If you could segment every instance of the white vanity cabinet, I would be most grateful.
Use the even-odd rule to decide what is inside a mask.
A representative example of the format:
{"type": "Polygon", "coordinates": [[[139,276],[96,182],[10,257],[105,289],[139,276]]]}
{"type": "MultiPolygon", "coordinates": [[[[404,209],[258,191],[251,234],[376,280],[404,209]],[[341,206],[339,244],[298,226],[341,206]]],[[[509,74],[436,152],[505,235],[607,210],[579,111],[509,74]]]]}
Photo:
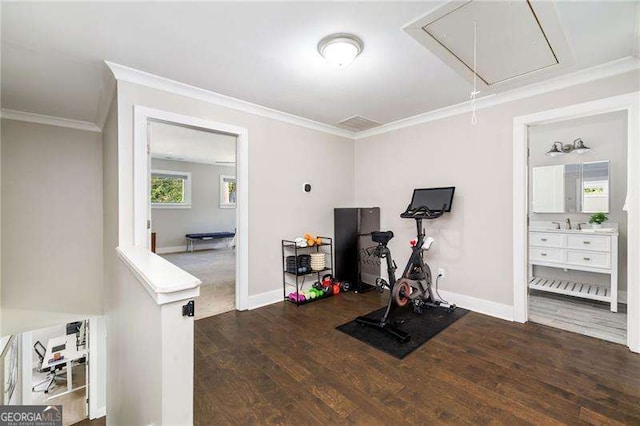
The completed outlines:
{"type": "Polygon", "coordinates": [[[607,302],[611,303],[611,312],[617,312],[618,272],[618,232],[593,232],[574,230],[553,230],[537,231],[531,230],[529,234],[529,288],[544,291],[607,302]],[[565,269],[586,271],[610,275],[610,285],[608,286],[533,276],[533,265],[537,265],[565,269]]]}

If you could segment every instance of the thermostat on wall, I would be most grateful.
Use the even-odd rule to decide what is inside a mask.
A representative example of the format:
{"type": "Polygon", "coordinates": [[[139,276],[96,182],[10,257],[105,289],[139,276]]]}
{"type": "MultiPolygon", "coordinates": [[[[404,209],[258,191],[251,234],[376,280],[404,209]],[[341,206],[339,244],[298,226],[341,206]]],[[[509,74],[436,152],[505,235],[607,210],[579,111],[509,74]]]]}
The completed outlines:
{"type": "Polygon", "coordinates": [[[303,191],[307,193],[311,192],[311,188],[312,188],[310,183],[304,183],[303,186],[303,191]]]}

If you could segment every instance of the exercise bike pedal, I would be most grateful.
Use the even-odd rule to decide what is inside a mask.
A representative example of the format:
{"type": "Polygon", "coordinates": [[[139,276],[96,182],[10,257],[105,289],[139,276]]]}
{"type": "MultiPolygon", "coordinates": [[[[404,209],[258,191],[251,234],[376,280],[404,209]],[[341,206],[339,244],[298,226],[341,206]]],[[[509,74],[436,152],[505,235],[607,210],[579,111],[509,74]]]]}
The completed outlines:
{"type": "Polygon", "coordinates": [[[376,288],[379,293],[383,293],[385,288],[388,287],[388,283],[383,279],[381,278],[377,278],[375,284],[376,288]]]}

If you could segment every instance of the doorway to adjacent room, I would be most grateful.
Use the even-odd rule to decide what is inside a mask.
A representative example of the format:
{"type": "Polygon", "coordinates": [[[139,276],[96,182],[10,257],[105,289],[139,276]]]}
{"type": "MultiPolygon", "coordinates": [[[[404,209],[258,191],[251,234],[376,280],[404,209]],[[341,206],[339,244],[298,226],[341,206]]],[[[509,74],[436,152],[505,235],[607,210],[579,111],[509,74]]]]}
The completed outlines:
{"type": "Polygon", "coordinates": [[[237,189],[236,174],[236,136],[168,123],[151,121],[149,125],[151,160],[150,185],[151,217],[151,247],[153,251],[201,280],[200,296],[196,301],[196,319],[212,316],[235,309],[236,275],[236,254],[235,250],[237,189]]]}
{"type": "MultiPolygon", "coordinates": [[[[640,263],[619,260],[620,248],[629,259],[636,259],[640,249],[638,235],[640,205],[638,181],[640,154],[638,139],[640,132],[638,92],[617,96],[514,118],[513,212],[514,320],[519,322],[534,321],[556,309],[575,324],[566,325],[577,332],[575,321],[602,323],[611,320],[593,317],[589,311],[580,318],[576,317],[577,307],[557,308],[559,296],[570,296],[570,302],[606,303],[609,311],[621,318],[620,296],[626,297],[626,335],[613,336],[610,332],[602,333],[594,329],[581,333],[623,343],[635,352],[640,352],[640,263]],[[529,170],[531,135],[535,138],[536,128],[557,133],[567,124],[573,133],[578,129],[571,126],[576,124],[601,127],[609,122],[620,122],[616,131],[605,130],[600,142],[592,146],[577,133],[572,141],[549,140],[543,157],[557,158],[597,152],[600,157],[568,164],[538,165],[539,169],[529,170]],[[614,164],[615,154],[605,154],[616,133],[628,152],[614,164]],[[535,305],[538,295],[552,303],[542,307],[535,305]],[[563,221],[556,217],[540,218],[540,214],[562,214],[563,221]],[[560,180],[569,184],[558,186],[550,190],[549,185],[560,180]],[[597,225],[608,216],[613,220],[597,229],[597,225]],[[559,277],[542,277],[553,269],[559,277]],[[594,280],[595,273],[606,277],[605,281],[594,280]],[[626,292],[620,295],[617,290],[626,285],[626,292]],[[610,174],[614,165],[616,177],[610,174]],[[618,241],[622,233],[626,240],[618,241]]],[[[580,309],[593,307],[580,305],[580,309]]]]}

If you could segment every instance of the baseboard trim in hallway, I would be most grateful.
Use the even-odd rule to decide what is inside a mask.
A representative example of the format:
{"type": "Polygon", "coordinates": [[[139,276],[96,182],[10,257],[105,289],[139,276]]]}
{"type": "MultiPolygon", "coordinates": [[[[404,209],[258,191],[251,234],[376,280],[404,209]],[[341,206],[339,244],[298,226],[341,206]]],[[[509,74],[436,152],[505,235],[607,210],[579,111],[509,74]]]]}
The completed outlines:
{"type": "MultiPolygon", "coordinates": [[[[460,294],[443,290],[438,290],[444,299],[461,307],[472,311],[508,321],[513,321],[513,306],[465,295],[460,294]]],[[[282,289],[277,289],[255,295],[249,297],[248,309],[250,310],[258,308],[283,301],[282,289]]]]}
{"type": "Polygon", "coordinates": [[[437,290],[445,300],[458,306],[472,311],[508,321],[513,321],[513,306],[465,295],[444,290],[437,290]]]}
{"type": "Polygon", "coordinates": [[[283,296],[282,289],[278,289],[254,295],[250,295],[248,302],[248,309],[250,310],[255,309],[272,304],[283,301],[283,296]]]}

